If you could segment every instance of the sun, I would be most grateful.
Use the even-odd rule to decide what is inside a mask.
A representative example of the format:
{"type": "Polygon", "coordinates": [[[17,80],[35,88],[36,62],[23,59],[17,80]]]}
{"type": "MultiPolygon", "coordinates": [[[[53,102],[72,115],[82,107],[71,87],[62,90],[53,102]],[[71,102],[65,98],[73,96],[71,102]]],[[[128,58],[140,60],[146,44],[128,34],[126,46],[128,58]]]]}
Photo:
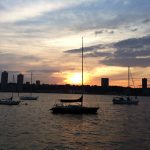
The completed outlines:
{"type": "Polygon", "coordinates": [[[81,73],[77,73],[73,74],[73,75],[69,77],[69,81],[73,84],[81,84],[82,80],[82,76],[81,73]]]}
{"type": "MultiPolygon", "coordinates": [[[[80,73],[69,73],[71,74],[67,75],[67,80],[66,78],[65,82],[70,84],[81,85],[82,83],[82,74],[80,73]]],[[[86,83],[87,82],[89,78],[87,74],[84,74],[84,83],[86,83]]]]}

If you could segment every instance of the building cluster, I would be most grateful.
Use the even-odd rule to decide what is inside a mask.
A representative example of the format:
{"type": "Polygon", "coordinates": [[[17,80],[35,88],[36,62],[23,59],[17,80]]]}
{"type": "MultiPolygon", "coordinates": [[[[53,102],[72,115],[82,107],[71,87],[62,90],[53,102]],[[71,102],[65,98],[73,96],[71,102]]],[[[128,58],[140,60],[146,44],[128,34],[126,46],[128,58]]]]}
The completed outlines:
{"type": "MultiPolygon", "coordinates": [[[[44,92],[53,93],[80,93],[81,89],[81,86],[79,85],[57,85],[41,84],[39,80],[38,80],[34,83],[32,83],[32,73],[31,75],[31,79],[30,83],[29,81],[24,82],[24,76],[23,74],[19,74],[18,73],[16,82],[11,80],[9,83],[10,79],[9,75],[7,71],[3,71],[1,74],[1,80],[0,87],[0,91],[5,92],[11,92],[12,90],[15,92],[31,92],[32,89],[32,92],[37,92],[46,93],[44,92]]],[[[85,93],[98,94],[123,94],[126,92],[127,88],[128,87],[115,86],[111,86],[109,82],[110,82],[110,79],[108,78],[101,78],[101,86],[89,86],[91,85],[84,86],[85,93]]],[[[150,88],[148,88],[148,82],[147,78],[143,78],[141,82],[141,88],[131,88],[132,92],[133,90],[140,95],[149,95],[150,88]]]]}
{"type": "MultiPolygon", "coordinates": [[[[109,86],[109,78],[101,78],[101,86],[105,88],[108,88],[109,86]]],[[[147,78],[142,78],[142,89],[147,89],[148,87],[148,82],[147,78]]]]}
{"type": "MultiPolygon", "coordinates": [[[[1,91],[7,91],[9,86],[8,79],[8,75],[9,75],[7,71],[3,71],[1,74],[1,89],[0,87],[1,91]]],[[[22,74],[18,74],[17,77],[17,83],[13,83],[16,81],[14,81],[10,84],[16,84],[17,86],[17,90],[18,88],[21,92],[23,89],[24,79],[24,75],[22,74]]],[[[40,81],[38,79],[36,82],[36,85],[40,85],[40,81]]],[[[25,83],[30,85],[30,82],[27,82],[25,83]]]]}

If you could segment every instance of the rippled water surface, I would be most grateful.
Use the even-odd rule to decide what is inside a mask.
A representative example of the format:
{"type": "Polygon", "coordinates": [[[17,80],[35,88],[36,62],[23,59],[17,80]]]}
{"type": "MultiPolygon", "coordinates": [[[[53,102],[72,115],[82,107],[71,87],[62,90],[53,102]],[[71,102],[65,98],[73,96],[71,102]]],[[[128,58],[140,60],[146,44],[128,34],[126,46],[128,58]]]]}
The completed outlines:
{"type": "MultiPolygon", "coordinates": [[[[56,101],[60,98],[76,98],[80,95],[62,94],[34,94],[39,96],[39,101],[24,101],[18,106],[6,106],[0,105],[0,150],[79,150],[134,150],[150,150],[150,97],[139,97],[140,101],[139,106],[128,106],[112,105],[112,96],[89,95],[85,95],[84,100],[84,105],[93,105],[98,104],[100,108],[97,115],[73,115],[69,114],[61,115],[59,114],[55,115],[51,113],[50,109],[56,101]]],[[[1,93],[1,97],[8,94],[1,93]]]]}

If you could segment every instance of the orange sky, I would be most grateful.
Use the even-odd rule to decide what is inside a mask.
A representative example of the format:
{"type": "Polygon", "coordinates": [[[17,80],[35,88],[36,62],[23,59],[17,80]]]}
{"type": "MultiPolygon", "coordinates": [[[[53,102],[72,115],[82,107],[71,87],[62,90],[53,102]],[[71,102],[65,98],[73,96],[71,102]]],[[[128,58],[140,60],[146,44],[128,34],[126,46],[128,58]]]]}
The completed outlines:
{"type": "Polygon", "coordinates": [[[32,1],[28,0],[24,1],[16,0],[9,0],[5,1],[0,1],[1,10],[0,11],[0,63],[0,70],[1,72],[5,70],[10,72],[9,75],[10,81],[13,74],[25,73],[25,81],[30,81],[30,73],[32,70],[34,76],[33,80],[41,80],[41,83],[58,84],[79,84],[80,80],[79,74],[81,73],[81,52],[80,50],[82,43],[81,37],[84,37],[84,83],[92,85],[100,85],[100,79],[104,77],[110,78],[110,85],[117,85],[126,86],[127,74],[127,66],[131,66],[133,76],[136,80],[135,83],[137,87],[141,85],[141,78],[149,78],[150,72],[150,20],[149,16],[150,12],[150,8],[148,4],[149,0],[141,1],[124,0],[120,1],[116,0],[109,2],[109,0],[105,0],[101,1],[97,0],[80,0],[76,1],[72,0],[56,0],[58,1],[44,0],[32,1]]]}

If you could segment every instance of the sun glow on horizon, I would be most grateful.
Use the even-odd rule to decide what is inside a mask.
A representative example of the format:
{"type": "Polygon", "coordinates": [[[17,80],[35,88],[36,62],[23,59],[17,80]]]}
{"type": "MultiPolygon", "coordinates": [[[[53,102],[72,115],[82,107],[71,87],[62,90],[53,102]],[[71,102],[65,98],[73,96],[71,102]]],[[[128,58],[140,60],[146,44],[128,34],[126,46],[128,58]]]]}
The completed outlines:
{"type": "MultiPolygon", "coordinates": [[[[65,82],[70,84],[81,85],[82,83],[82,74],[80,73],[73,73],[69,74],[66,80],[65,81],[65,82]]],[[[84,80],[83,80],[85,84],[88,80],[88,75],[86,74],[84,74],[84,80]]]]}
{"type": "Polygon", "coordinates": [[[82,75],[80,73],[76,73],[69,78],[69,79],[71,83],[76,84],[81,84],[82,80],[82,75]]]}

